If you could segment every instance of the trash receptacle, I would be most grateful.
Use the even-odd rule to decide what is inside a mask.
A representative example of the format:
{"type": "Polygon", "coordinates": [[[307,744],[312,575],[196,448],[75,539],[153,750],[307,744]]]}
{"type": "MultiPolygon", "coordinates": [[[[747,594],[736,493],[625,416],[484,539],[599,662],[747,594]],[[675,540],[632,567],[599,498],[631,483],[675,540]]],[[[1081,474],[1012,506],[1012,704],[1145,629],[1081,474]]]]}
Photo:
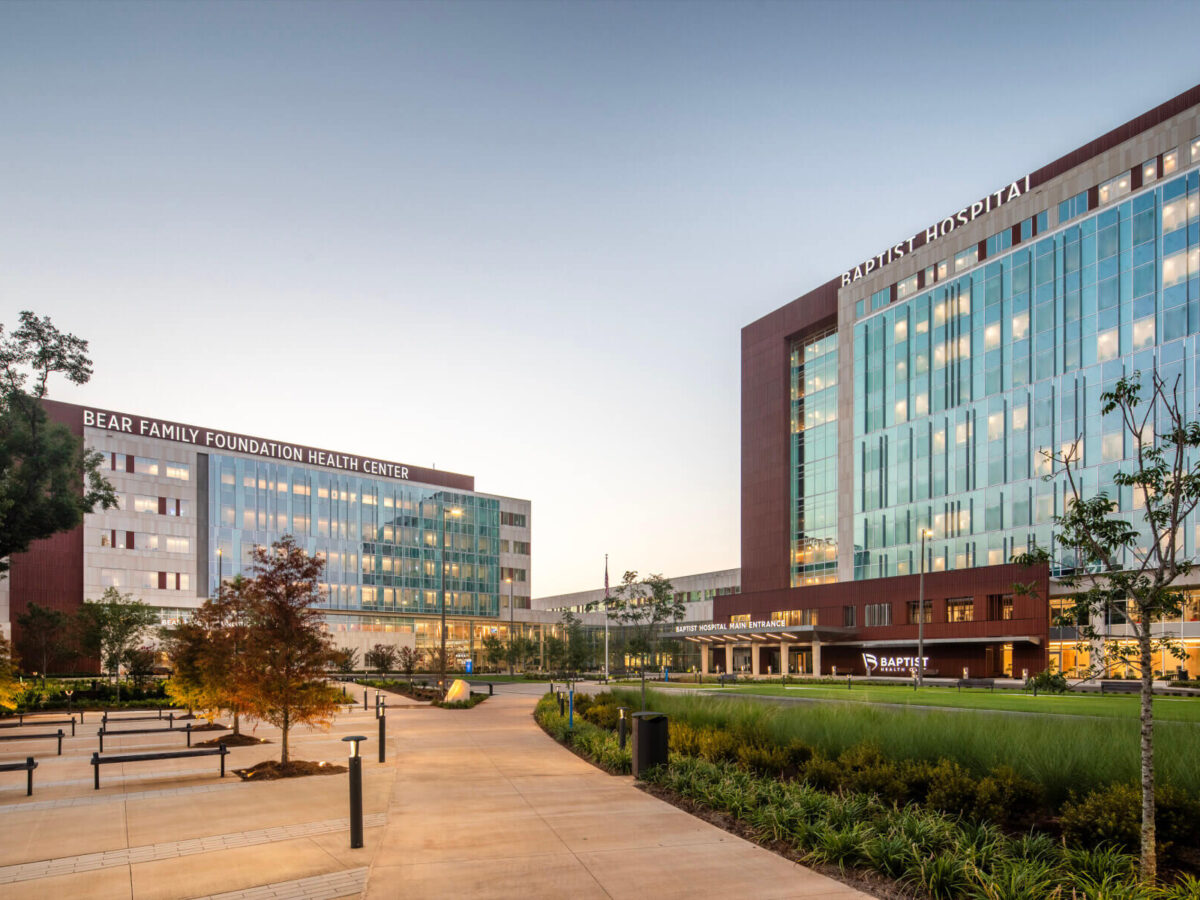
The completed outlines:
{"type": "Polygon", "coordinates": [[[657,765],[665,765],[668,761],[668,747],[669,741],[668,718],[664,713],[646,711],[633,714],[632,774],[639,779],[644,772],[657,765]]]}

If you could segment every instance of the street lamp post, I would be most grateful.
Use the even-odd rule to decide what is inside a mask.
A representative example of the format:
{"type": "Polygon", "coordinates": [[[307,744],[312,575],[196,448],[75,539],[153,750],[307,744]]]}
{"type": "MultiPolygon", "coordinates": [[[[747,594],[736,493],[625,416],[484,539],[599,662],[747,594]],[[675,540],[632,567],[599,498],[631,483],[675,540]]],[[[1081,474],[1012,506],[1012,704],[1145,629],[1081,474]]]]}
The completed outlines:
{"type": "Polygon", "coordinates": [[[222,548],[218,547],[217,553],[218,559],[218,576],[215,595],[219,595],[221,585],[221,581],[223,577],[223,563],[222,548]]]}
{"type": "Polygon", "coordinates": [[[444,501],[441,507],[441,539],[439,573],[440,615],[441,638],[440,643],[440,670],[441,686],[444,696],[447,690],[446,681],[447,657],[446,619],[445,598],[445,555],[446,533],[446,513],[457,517],[462,515],[462,510],[458,508],[447,510],[444,501]]]}
{"type": "Polygon", "coordinates": [[[925,613],[924,608],[924,579],[926,559],[925,546],[926,538],[932,536],[932,531],[922,528],[921,533],[921,556],[919,582],[919,598],[917,615],[918,621],[918,648],[917,671],[917,686],[923,686],[924,664],[924,642],[923,638],[925,613]]]}
{"type": "Polygon", "coordinates": [[[513,579],[510,577],[506,579],[509,585],[510,630],[508,634],[509,644],[508,655],[509,673],[510,678],[514,675],[514,637],[515,623],[513,609],[513,579]]]}

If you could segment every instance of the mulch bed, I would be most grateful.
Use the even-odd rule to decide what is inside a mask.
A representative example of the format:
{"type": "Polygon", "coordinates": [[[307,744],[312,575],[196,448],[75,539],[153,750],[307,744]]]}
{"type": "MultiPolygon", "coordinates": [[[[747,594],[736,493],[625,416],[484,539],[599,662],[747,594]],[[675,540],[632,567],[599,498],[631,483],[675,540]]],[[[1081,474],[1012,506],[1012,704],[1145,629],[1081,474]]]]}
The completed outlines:
{"type": "Polygon", "coordinates": [[[268,740],[244,734],[231,734],[224,737],[217,737],[201,742],[194,743],[194,746],[203,747],[214,747],[223,742],[227,747],[244,746],[255,746],[270,743],[268,740]]]}
{"type": "Polygon", "coordinates": [[[900,889],[894,881],[871,871],[854,869],[842,870],[835,866],[821,865],[806,861],[791,845],[784,841],[765,840],[759,837],[744,823],[732,816],[706,807],[660,786],[636,781],[635,786],[657,798],[713,825],[773,852],[789,860],[882,900],[910,900],[912,892],[900,889]]]}
{"type": "Polygon", "coordinates": [[[316,775],[330,775],[348,772],[346,766],[303,760],[292,760],[285,765],[276,760],[268,760],[244,769],[235,769],[234,773],[244,781],[278,780],[278,779],[316,775]]]}
{"type": "Polygon", "coordinates": [[[191,729],[192,733],[204,731],[229,730],[228,727],[215,722],[198,725],[193,725],[191,729]]]}

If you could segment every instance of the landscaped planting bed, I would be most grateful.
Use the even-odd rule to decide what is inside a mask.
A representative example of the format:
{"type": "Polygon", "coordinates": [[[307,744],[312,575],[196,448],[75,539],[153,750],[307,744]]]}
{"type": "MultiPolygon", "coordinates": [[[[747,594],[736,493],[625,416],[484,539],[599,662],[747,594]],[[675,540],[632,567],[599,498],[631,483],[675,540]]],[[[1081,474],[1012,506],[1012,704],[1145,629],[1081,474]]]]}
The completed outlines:
{"type": "MultiPolygon", "coordinates": [[[[1008,719],[966,713],[938,714],[840,707],[833,711],[851,721],[834,723],[818,707],[795,709],[654,694],[649,705],[670,715],[671,755],[669,766],[654,770],[648,780],[652,791],[804,863],[871,878],[887,878],[887,888],[866,887],[876,893],[954,898],[1082,897],[1101,898],[1200,898],[1195,849],[1200,837],[1200,812],[1195,795],[1175,784],[1160,792],[1158,825],[1165,886],[1147,887],[1136,882],[1139,797],[1132,773],[1127,779],[1105,754],[1120,743],[1103,741],[1089,755],[1080,744],[1098,736],[1089,720],[1079,720],[1083,733],[1034,719],[1031,728],[1007,734],[1008,719]],[[973,739],[974,729],[992,730],[986,742],[973,739]],[[916,736],[928,730],[938,736],[934,744],[916,736]],[[1059,779],[1074,774],[1074,791],[1059,779]],[[1004,755],[1033,753],[1028,762],[1004,755]]],[[[620,751],[614,731],[617,705],[636,707],[639,695],[629,690],[590,698],[576,695],[575,727],[569,731],[553,695],[540,700],[535,716],[550,734],[610,771],[629,772],[629,750],[620,751]]],[[[1196,738],[1187,733],[1177,751],[1196,738]]]]}

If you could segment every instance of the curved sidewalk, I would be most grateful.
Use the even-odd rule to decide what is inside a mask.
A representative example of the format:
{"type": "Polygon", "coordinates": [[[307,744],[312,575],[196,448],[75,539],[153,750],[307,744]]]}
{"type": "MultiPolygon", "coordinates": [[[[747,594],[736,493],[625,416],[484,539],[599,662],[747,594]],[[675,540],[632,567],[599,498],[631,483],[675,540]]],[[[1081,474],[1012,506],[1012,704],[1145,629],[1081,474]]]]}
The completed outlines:
{"type": "Polygon", "coordinates": [[[504,692],[472,710],[406,709],[389,713],[390,764],[398,768],[388,808],[388,821],[370,867],[364,898],[383,900],[402,897],[537,898],[682,898],[715,897],[844,900],[869,896],[778,856],[692,816],[634,787],[633,778],[607,775],[554,742],[531,719],[537,696],[504,692]]]}

